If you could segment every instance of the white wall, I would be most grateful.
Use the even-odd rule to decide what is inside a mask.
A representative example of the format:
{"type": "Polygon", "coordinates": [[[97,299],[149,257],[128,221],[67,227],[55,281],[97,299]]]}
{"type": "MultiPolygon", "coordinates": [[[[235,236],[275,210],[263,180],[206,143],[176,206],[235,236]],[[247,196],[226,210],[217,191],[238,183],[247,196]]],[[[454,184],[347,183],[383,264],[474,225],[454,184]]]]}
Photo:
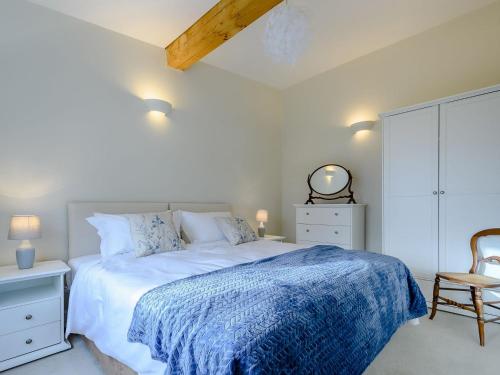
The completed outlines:
{"type": "Polygon", "coordinates": [[[500,83],[500,1],[490,6],[341,66],[308,80],[285,91],[284,98],[282,207],[282,224],[285,235],[293,240],[295,233],[295,211],[292,204],[306,202],[308,190],[306,183],[307,174],[320,165],[330,162],[341,164],[350,169],[354,176],[354,189],[359,202],[368,203],[367,226],[367,247],[373,250],[381,250],[381,187],[382,181],[381,130],[379,125],[372,132],[353,136],[348,125],[356,121],[378,119],[378,113],[392,109],[495,84],[500,83]]]}
{"type": "Polygon", "coordinates": [[[19,0],[3,0],[0,5],[0,264],[15,262],[15,242],[6,241],[9,215],[16,213],[37,213],[43,218],[43,238],[36,241],[38,259],[67,258],[66,202],[77,200],[210,201],[226,201],[233,203],[237,213],[253,219],[258,207],[270,209],[269,232],[280,233],[282,214],[283,233],[292,241],[295,236],[293,203],[303,203],[307,197],[306,176],[314,168],[324,163],[335,162],[346,166],[353,171],[355,193],[359,201],[368,203],[367,246],[378,251],[381,246],[381,139],[378,125],[372,132],[353,136],[346,126],[355,121],[377,118],[379,112],[494,84],[500,83],[500,2],[344,65],[299,84],[282,93],[202,63],[183,73],[164,67],[164,50],[19,0]],[[169,119],[146,116],[142,100],[145,96],[170,100],[176,109],[169,119]]]}
{"type": "Polygon", "coordinates": [[[165,68],[164,50],[22,1],[3,0],[0,6],[0,264],[15,263],[16,242],[6,240],[10,214],[35,213],[42,217],[43,239],[33,241],[39,259],[67,258],[66,203],[73,200],[204,201],[220,201],[233,203],[236,212],[253,220],[258,207],[270,210],[269,232],[280,232],[281,174],[280,129],[282,119],[280,94],[275,90],[201,63],[185,73],[165,68]],[[168,99],[176,108],[169,119],[151,118],[146,112],[141,98],[149,96],[168,99]]]}

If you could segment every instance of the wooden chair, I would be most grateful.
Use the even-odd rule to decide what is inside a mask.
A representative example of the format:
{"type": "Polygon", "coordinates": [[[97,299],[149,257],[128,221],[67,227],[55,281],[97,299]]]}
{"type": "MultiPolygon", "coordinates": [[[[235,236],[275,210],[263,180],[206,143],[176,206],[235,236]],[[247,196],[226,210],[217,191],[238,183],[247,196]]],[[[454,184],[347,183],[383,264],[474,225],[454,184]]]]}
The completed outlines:
{"type": "Polygon", "coordinates": [[[484,320],[484,306],[488,306],[492,308],[500,310],[500,300],[496,301],[485,302],[482,297],[484,289],[500,288],[500,278],[491,276],[496,276],[500,277],[500,228],[494,228],[481,231],[473,235],[470,242],[473,258],[473,263],[469,273],[452,273],[440,272],[436,274],[433,295],[432,311],[430,317],[431,321],[435,316],[437,311],[437,305],[449,305],[453,306],[476,313],[481,347],[485,345],[484,323],[499,321],[500,317],[488,320],[484,320]],[[472,304],[465,304],[457,302],[439,295],[440,290],[449,290],[470,292],[472,297],[472,304]],[[440,288],[440,282],[441,278],[451,283],[467,287],[469,289],[447,288],[440,288]],[[481,237],[494,236],[489,238],[483,238],[481,237]]]}

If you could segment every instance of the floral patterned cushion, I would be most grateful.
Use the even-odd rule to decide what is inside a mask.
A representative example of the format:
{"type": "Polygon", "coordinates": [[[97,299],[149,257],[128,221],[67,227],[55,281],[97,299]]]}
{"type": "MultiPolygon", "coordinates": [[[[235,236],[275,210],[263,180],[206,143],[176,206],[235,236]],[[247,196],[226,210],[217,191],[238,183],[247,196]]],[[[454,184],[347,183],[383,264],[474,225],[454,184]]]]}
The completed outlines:
{"type": "Polygon", "coordinates": [[[220,229],[229,242],[234,246],[240,244],[257,240],[259,238],[257,236],[245,219],[237,217],[216,217],[215,219],[220,229]]]}
{"type": "Polygon", "coordinates": [[[140,257],[167,251],[178,250],[182,250],[182,243],[175,229],[173,222],[172,215],[170,211],[159,213],[131,214],[123,215],[129,220],[133,245],[136,257],[140,257]]]}

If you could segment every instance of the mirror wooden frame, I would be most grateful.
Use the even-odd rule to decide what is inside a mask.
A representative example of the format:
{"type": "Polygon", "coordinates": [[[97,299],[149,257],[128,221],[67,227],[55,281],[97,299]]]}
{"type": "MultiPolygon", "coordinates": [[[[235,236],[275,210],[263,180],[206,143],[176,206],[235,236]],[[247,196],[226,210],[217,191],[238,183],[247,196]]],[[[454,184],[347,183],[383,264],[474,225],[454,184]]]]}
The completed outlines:
{"type": "Polygon", "coordinates": [[[308,199],[304,204],[315,204],[313,200],[316,199],[327,200],[348,199],[348,204],[357,204],[354,198],[354,194],[352,190],[352,175],[350,171],[344,167],[340,165],[334,164],[325,164],[315,169],[312,173],[308,175],[307,182],[308,186],[310,190],[308,199]],[[340,168],[346,171],[348,178],[346,185],[339,190],[335,192],[329,194],[325,194],[317,191],[313,188],[311,184],[311,180],[314,174],[320,170],[328,166],[332,166],[340,168]],[[343,192],[343,191],[347,190],[348,195],[344,195],[334,196],[336,195],[343,192]],[[314,196],[315,193],[318,196],[314,196]]]}

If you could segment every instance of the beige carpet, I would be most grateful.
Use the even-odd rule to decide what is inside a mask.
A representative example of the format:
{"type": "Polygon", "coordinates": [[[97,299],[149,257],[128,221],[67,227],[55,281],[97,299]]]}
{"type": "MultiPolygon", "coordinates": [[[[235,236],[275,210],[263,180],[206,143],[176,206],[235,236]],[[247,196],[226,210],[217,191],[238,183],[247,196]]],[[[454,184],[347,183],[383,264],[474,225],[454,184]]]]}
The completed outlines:
{"type": "MultiPolygon", "coordinates": [[[[421,326],[406,326],[400,329],[364,375],[469,375],[473,374],[482,375],[500,375],[500,325],[490,324],[486,326],[486,348],[479,347],[475,320],[447,313],[439,312],[434,322],[425,318],[421,319],[421,326]]],[[[101,369],[92,355],[81,340],[77,338],[73,340],[74,349],[50,356],[5,372],[4,375],[104,375],[101,369]]]]}
{"type": "Polygon", "coordinates": [[[438,311],[436,318],[432,322],[426,317],[422,318],[420,326],[405,326],[400,329],[367,370],[364,375],[487,375],[500,374],[499,364],[500,350],[500,324],[486,324],[486,347],[480,347],[476,321],[470,318],[438,311]]]}

